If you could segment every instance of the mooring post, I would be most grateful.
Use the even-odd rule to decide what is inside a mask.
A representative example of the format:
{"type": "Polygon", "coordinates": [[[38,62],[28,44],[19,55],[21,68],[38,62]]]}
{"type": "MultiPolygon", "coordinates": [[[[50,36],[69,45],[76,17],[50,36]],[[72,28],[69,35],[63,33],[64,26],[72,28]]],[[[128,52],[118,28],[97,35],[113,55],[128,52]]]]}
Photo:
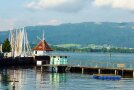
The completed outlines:
{"type": "Polygon", "coordinates": [[[117,70],[115,70],[115,75],[117,75],[117,70]]]}
{"type": "Polygon", "coordinates": [[[134,77],[134,70],[133,72],[133,79],[134,77]]]}
{"type": "Polygon", "coordinates": [[[37,66],[35,66],[34,70],[35,68],[35,72],[37,70],[37,66]]]}
{"type": "Polygon", "coordinates": [[[122,68],[122,77],[124,74],[124,70],[122,68]]]}
{"type": "Polygon", "coordinates": [[[41,72],[43,69],[41,65],[41,67],[41,72]]]}
{"type": "Polygon", "coordinates": [[[101,74],[101,70],[99,68],[98,70],[98,74],[101,74]]]}
{"type": "Polygon", "coordinates": [[[11,83],[12,87],[12,90],[15,90],[15,78],[13,78],[13,82],[11,83]]]}
{"type": "Polygon", "coordinates": [[[82,68],[82,74],[84,74],[84,68],[82,68]]]}

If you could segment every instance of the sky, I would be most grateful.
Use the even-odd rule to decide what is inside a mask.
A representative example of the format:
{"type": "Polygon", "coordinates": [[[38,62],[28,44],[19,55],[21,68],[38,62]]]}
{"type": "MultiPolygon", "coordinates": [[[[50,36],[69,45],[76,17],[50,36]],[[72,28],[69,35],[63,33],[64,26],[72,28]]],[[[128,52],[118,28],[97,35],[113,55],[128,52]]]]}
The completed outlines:
{"type": "Polygon", "coordinates": [[[91,22],[134,22],[134,0],[0,0],[0,31],[3,31],[11,29],[16,28],[27,26],[44,25],[57,25],[65,23],[72,23],[91,22]]]}

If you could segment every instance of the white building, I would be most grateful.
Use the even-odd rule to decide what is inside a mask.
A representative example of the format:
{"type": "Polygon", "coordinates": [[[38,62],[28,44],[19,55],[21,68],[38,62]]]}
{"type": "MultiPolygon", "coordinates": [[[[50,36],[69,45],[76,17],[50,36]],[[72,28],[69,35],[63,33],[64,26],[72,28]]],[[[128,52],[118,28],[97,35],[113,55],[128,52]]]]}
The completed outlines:
{"type": "Polygon", "coordinates": [[[37,44],[39,45],[37,45],[33,48],[34,52],[34,55],[37,56],[41,56],[46,55],[47,50],[48,51],[52,51],[52,50],[45,40],[42,40],[42,41],[37,44]]]}

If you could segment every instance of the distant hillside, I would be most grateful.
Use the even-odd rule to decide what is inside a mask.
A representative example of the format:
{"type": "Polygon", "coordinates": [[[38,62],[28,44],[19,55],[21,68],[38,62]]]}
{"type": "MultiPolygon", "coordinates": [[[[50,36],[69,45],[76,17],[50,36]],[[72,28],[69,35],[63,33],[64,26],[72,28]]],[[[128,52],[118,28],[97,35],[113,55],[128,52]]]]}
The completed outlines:
{"type": "MultiPolygon", "coordinates": [[[[68,24],[64,24],[57,26],[30,26],[26,27],[26,31],[27,30],[30,42],[30,43],[34,44],[40,41],[35,37],[40,36],[38,37],[42,38],[42,34],[44,30],[45,36],[45,38],[47,42],[54,45],[61,44],[79,44],[83,45],[94,44],[101,45],[106,44],[121,47],[134,47],[134,23],[122,23],[106,22],[98,23],[90,22],[86,22],[84,23],[68,24]]],[[[0,32],[0,42],[1,42],[6,38],[8,37],[8,32],[0,32]]]]}

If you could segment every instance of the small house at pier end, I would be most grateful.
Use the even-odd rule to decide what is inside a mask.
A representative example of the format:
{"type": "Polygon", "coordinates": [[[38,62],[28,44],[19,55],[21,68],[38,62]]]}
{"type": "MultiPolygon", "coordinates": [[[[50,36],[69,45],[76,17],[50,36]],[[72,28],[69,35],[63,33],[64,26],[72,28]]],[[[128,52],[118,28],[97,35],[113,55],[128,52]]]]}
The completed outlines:
{"type": "Polygon", "coordinates": [[[52,52],[49,56],[48,52],[53,51],[51,48],[44,39],[38,43],[33,49],[34,54],[37,65],[41,65],[46,64],[56,65],[67,64],[67,56],[63,55],[62,56],[60,55],[53,55],[52,52]]]}
{"type": "Polygon", "coordinates": [[[34,52],[34,55],[37,56],[42,56],[46,55],[47,52],[52,51],[53,51],[50,47],[45,40],[43,40],[39,42],[38,45],[37,45],[33,48],[34,52]]]}

